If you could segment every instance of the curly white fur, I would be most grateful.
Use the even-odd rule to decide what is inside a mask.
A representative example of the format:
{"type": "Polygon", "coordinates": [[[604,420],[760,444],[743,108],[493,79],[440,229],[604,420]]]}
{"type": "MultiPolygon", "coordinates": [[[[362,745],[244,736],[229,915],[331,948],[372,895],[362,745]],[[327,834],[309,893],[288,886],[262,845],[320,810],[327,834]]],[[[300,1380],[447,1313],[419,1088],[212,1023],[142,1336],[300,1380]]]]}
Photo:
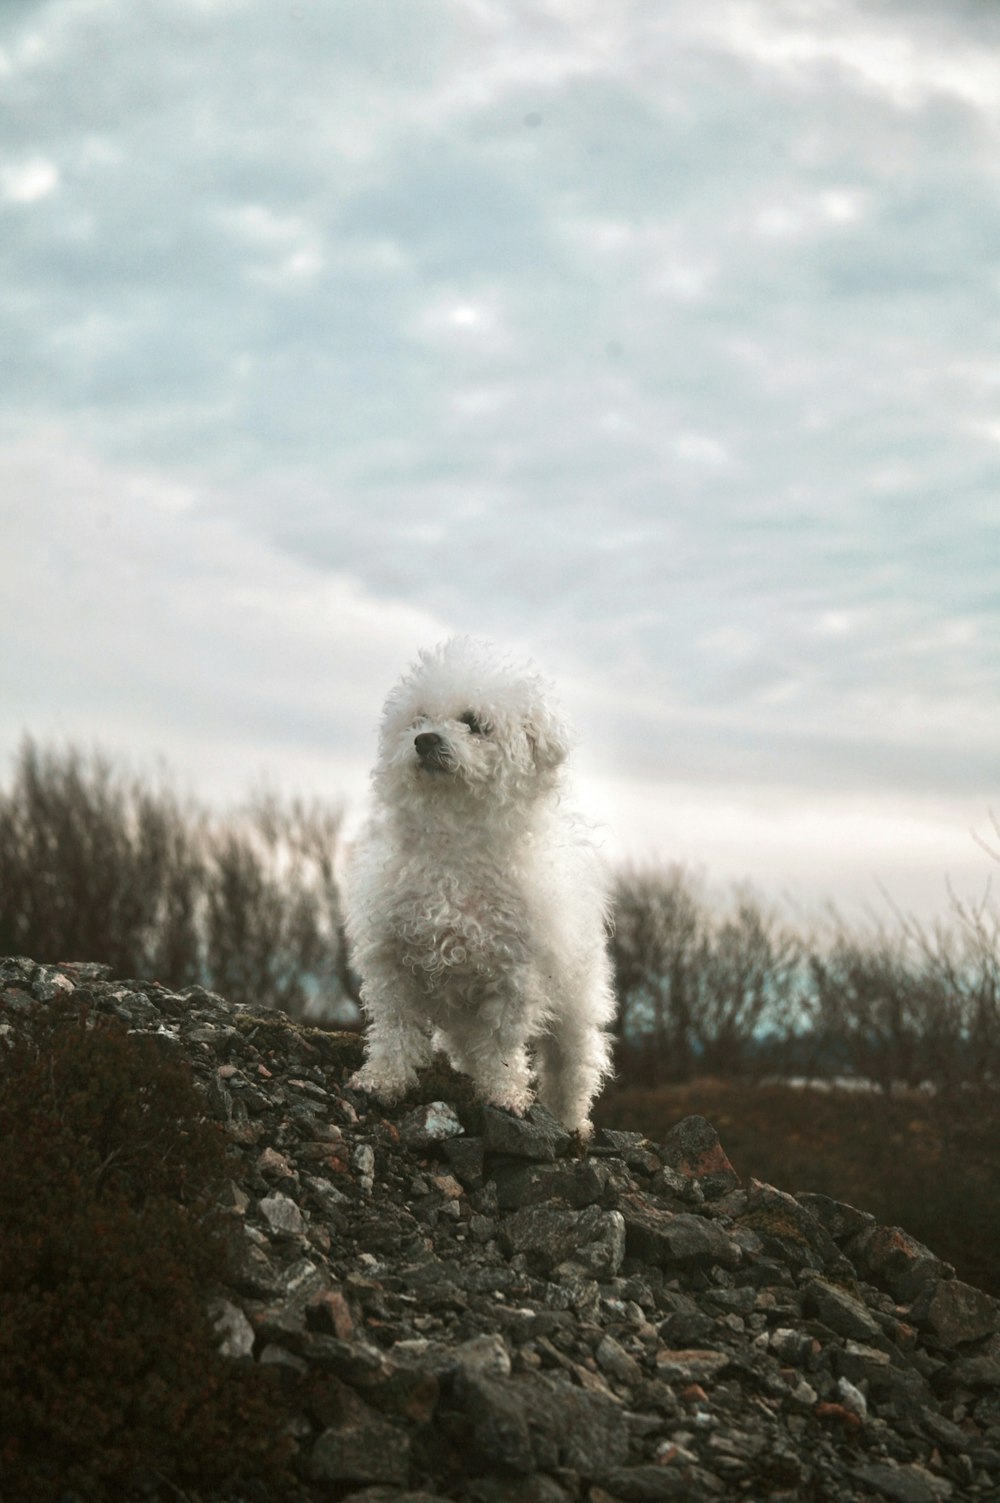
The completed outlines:
{"type": "Polygon", "coordinates": [[[445,1049],[455,1067],[471,1075],[484,1100],[521,1115],[531,1102],[534,1075],[540,1100],[568,1127],[587,1133],[591,1103],[609,1069],[608,1026],[614,1011],[606,944],[606,887],[602,865],[582,826],[561,801],[561,769],[569,749],[569,733],[537,674],[500,659],[485,644],[456,638],[426,653],[390,694],[383,713],[377,764],[373,774],[376,812],[350,858],[347,873],[347,930],[369,1026],[366,1063],[352,1083],[388,1101],[401,1097],[437,1047],[445,1049]]]}

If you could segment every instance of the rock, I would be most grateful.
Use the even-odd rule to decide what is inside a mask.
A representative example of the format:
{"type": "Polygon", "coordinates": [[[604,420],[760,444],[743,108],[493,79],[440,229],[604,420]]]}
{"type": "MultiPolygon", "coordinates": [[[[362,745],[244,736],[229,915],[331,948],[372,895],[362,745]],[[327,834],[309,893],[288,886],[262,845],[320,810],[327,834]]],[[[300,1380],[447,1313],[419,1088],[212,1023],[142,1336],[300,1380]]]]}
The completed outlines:
{"type": "Polygon", "coordinates": [[[840,1402],[845,1408],[854,1413],[862,1420],[867,1419],[868,1409],[867,1400],[863,1392],[846,1377],[842,1376],[837,1381],[837,1395],[840,1402]]]}
{"type": "Polygon", "coordinates": [[[928,1329],[944,1347],[953,1347],[978,1339],[1000,1329],[1000,1306],[989,1295],[959,1280],[939,1280],[925,1285],[910,1309],[910,1316],[919,1325],[928,1329]]]}
{"type": "MultiPolygon", "coordinates": [[[[111,967],[107,964],[85,961],[62,961],[57,963],[56,970],[67,976],[76,986],[83,986],[107,980],[111,973],[111,967]]],[[[0,975],[0,985],[3,979],[0,975]]]]}
{"type": "Polygon", "coordinates": [[[761,1238],[765,1247],[796,1269],[810,1268],[819,1270],[838,1263],[840,1254],[835,1242],[817,1217],[794,1196],[752,1178],[749,1185],[746,1210],[740,1218],[743,1225],[756,1232],[761,1238]]]}
{"type": "Polygon", "coordinates": [[[875,1225],[860,1233],[848,1243],[845,1250],[860,1274],[865,1278],[887,1289],[898,1300],[908,1302],[916,1298],[924,1287],[945,1275],[954,1272],[923,1245],[900,1228],[875,1225]]]}
{"type": "Polygon", "coordinates": [[[892,1359],[887,1352],[848,1339],[843,1350],[836,1349],[833,1355],[833,1366],[838,1378],[843,1378],[856,1385],[863,1384],[866,1390],[874,1395],[883,1393],[892,1387],[892,1359]]]}
{"type": "Polygon", "coordinates": [[[308,1464],[308,1475],[320,1483],[379,1482],[405,1486],[409,1479],[410,1463],[410,1439],[406,1432],[355,1399],[349,1409],[342,1424],[326,1428],[315,1441],[308,1464]]]}
{"type": "Polygon", "coordinates": [[[485,1162],[485,1152],[482,1138],[461,1137],[441,1140],[440,1147],[458,1179],[469,1189],[478,1189],[483,1185],[485,1162]]]}
{"type": "Polygon", "coordinates": [[[227,1299],[219,1298],[210,1302],[209,1313],[214,1329],[220,1338],[219,1350],[222,1355],[233,1360],[251,1356],[254,1348],[255,1334],[253,1327],[240,1307],[227,1299]]]}
{"type": "Polygon", "coordinates": [[[668,1382],[690,1384],[706,1382],[730,1365],[731,1358],[724,1352],[697,1349],[673,1350],[662,1348],[656,1354],[657,1375],[668,1382]]]}
{"type": "Polygon", "coordinates": [[[629,1255],[666,1268],[705,1268],[715,1265],[731,1269],[741,1262],[740,1250],[717,1224],[697,1216],[660,1210],[641,1194],[633,1194],[622,1200],[620,1207],[626,1230],[626,1248],[629,1255]]]}
{"type": "Polygon", "coordinates": [[[949,1376],[952,1382],[961,1387],[978,1388],[1000,1388],[1000,1360],[986,1356],[975,1356],[961,1359],[950,1367],[949,1376]]]}
{"type": "Polygon", "coordinates": [[[500,1233],[502,1244],[512,1254],[523,1253],[532,1268],[543,1274],[562,1264],[572,1262],[594,1275],[613,1276],[620,1268],[625,1252],[625,1223],[620,1213],[589,1206],[578,1212],[545,1204],[526,1207],[512,1215],[502,1227],[500,1233]]]}
{"type": "Polygon", "coordinates": [[[840,1243],[876,1225],[874,1216],[822,1194],[806,1192],[797,1192],[794,1198],[823,1225],[835,1242],[840,1243]]]}
{"type": "Polygon", "coordinates": [[[568,1467],[588,1477],[607,1467],[624,1463],[629,1447],[618,1407],[610,1398],[573,1388],[550,1378],[527,1374],[506,1380],[486,1377],[463,1378],[458,1393],[474,1427],[473,1451],[478,1457],[520,1473],[568,1467]]]}
{"type": "Polygon", "coordinates": [[[478,1335],[455,1348],[454,1358],[458,1368],[465,1378],[490,1377],[508,1377],[511,1372],[511,1358],[502,1337],[497,1333],[478,1335]]]}
{"type": "Polygon", "coordinates": [[[694,1498],[690,1479],[682,1468],[647,1464],[628,1467],[610,1468],[602,1474],[602,1489],[591,1488],[590,1495],[591,1503],[613,1503],[620,1498],[627,1503],[658,1503],[662,1499],[680,1498],[686,1500],[694,1498]]]}
{"type": "Polygon", "coordinates": [[[518,1118],[493,1107],[485,1107],[483,1113],[483,1144],[487,1153],[502,1154],[539,1161],[550,1161],[566,1151],[570,1141],[569,1135],[551,1114],[535,1103],[526,1118],[518,1118]]]}
{"type": "Polygon", "coordinates": [[[357,1174],[359,1184],[365,1194],[371,1194],[374,1185],[375,1163],[375,1153],[371,1145],[367,1143],[361,1143],[354,1150],[351,1156],[351,1162],[357,1174]]]}
{"type": "Polygon", "coordinates": [[[463,1134],[463,1129],[456,1112],[447,1102],[435,1101],[407,1113],[399,1123],[400,1138],[408,1147],[418,1152],[463,1134]]]}
{"type": "Polygon", "coordinates": [[[688,1179],[697,1181],[706,1199],[715,1199],[740,1186],[740,1180],[722,1147],[715,1129],[701,1116],[688,1116],[671,1129],[658,1151],[664,1163],[688,1179]]]}
{"type": "Polygon", "coordinates": [[[644,1372],[636,1359],[627,1353],[618,1341],[610,1335],[604,1335],[595,1349],[595,1358],[599,1367],[609,1376],[626,1385],[634,1385],[641,1381],[644,1372]]]}
{"type": "Polygon", "coordinates": [[[951,1496],[952,1488],[946,1480],[935,1477],[921,1466],[913,1465],[895,1465],[888,1463],[872,1463],[852,1468],[854,1477],[883,1497],[891,1499],[896,1503],[940,1503],[951,1496]]]}
{"type": "Polygon", "coordinates": [[[275,1192],[260,1200],[258,1208],[273,1232],[290,1236],[299,1236],[305,1232],[307,1223],[305,1217],[294,1200],[280,1192],[275,1192]]]}
{"type": "Polygon", "coordinates": [[[309,1326],[321,1333],[328,1333],[341,1340],[346,1341],[353,1335],[354,1324],[349,1305],[341,1290],[328,1290],[317,1291],[309,1300],[305,1310],[306,1319],[309,1326]]]}
{"type": "Polygon", "coordinates": [[[881,1328],[862,1302],[842,1288],[822,1278],[817,1277],[812,1279],[805,1285],[803,1298],[806,1313],[814,1314],[827,1326],[838,1335],[850,1338],[855,1341],[866,1342],[881,1337],[881,1328]]]}
{"type": "Polygon", "coordinates": [[[572,1162],[547,1163],[515,1161],[497,1164],[492,1170],[492,1179],[496,1186],[498,1203],[501,1209],[513,1209],[555,1200],[577,1209],[604,1201],[609,1192],[609,1178],[606,1164],[587,1160],[572,1162]]]}

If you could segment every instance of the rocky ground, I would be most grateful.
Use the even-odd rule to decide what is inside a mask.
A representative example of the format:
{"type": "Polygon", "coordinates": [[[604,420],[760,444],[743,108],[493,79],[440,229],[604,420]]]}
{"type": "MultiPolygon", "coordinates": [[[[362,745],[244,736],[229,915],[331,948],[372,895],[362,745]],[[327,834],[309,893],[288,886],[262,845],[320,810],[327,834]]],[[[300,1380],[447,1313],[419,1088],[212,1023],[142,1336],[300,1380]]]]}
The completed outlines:
{"type": "Polygon", "coordinates": [[[110,981],[101,967],[0,961],[5,1031],[28,1009],[67,994],[186,1056],[230,1145],[231,1178],[226,1195],[234,1252],[230,1285],[210,1295],[219,1341],[229,1358],[326,1375],[327,1412],[296,1418],[298,1498],[414,1503],[436,1496],[487,1503],[651,1503],[659,1499],[888,1499],[903,1503],[1000,1497],[1000,1308],[902,1230],[819,1195],[739,1182],[709,1122],[689,1116],[654,1142],[629,1132],[599,1132],[585,1152],[540,1108],[523,1122],[470,1101],[465,1082],[445,1069],[429,1072],[413,1099],[387,1111],[344,1085],[361,1052],[357,1038],[298,1027],[283,1015],[240,1008],[197,988],[178,995],[155,984],[110,981]]]}

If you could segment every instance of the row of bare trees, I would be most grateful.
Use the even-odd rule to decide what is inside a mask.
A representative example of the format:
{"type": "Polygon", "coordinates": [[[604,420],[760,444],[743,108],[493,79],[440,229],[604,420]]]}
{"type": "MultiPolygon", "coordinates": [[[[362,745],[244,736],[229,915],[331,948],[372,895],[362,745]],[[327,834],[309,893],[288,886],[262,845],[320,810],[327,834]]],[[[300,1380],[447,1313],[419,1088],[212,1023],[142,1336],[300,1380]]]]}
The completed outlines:
{"type": "Polygon", "coordinates": [[[0,954],[27,954],[47,961],[86,959],[108,963],[116,976],[158,979],[173,987],[204,985],[242,1003],[283,1008],[297,1014],[341,1011],[350,986],[334,864],[341,823],[340,811],[261,795],[225,818],[178,798],[168,786],[153,786],[120,770],[100,754],[86,755],[75,749],[42,749],[29,739],[21,746],[9,789],[0,792],[0,954]]]}
{"type": "Polygon", "coordinates": [[[704,1075],[757,1077],[767,1074],[857,1078],[886,1090],[930,1084],[941,1089],[1000,1083],[1000,915],[986,898],[976,907],[951,899],[949,919],[929,929],[897,913],[890,924],[853,929],[833,913],[804,934],[747,888],[738,888],[728,908],[709,903],[701,882],[683,868],[628,870],[618,878],[612,946],[619,997],[619,1056],[623,1078],[649,1084],[704,1075]]]}
{"type": "MultiPolygon", "coordinates": [[[[262,796],[224,817],[179,799],[170,787],[132,777],[98,754],[39,747],[29,739],[22,745],[8,789],[0,789],[0,954],[23,953],[49,961],[85,958],[107,962],[116,976],[156,978],[171,986],[205,985],[235,1000],[330,1020],[356,1020],[355,987],[346,952],[335,864],[341,829],[340,811],[262,796]]],[[[712,901],[702,880],[681,867],[626,869],[617,876],[611,944],[619,1002],[617,1029],[618,1074],[621,1080],[654,1085],[703,1075],[759,1077],[765,1074],[862,1077],[885,1089],[928,1081],[941,1088],[1000,1082],[1000,913],[986,901],[974,908],[952,899],[948,921],[929,931],[897,914],[890,925],[858,931],[833,917],[805,933],[748,888],[737,888],[727,905],[712,901]]]]}

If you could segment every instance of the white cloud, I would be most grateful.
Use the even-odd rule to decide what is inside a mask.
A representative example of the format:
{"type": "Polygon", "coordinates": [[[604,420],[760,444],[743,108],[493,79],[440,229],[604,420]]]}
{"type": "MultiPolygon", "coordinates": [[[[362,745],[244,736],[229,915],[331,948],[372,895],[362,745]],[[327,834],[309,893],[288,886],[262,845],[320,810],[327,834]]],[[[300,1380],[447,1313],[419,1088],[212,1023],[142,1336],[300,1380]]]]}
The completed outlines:
{"type": "Polygon", "coordinates": [[[23,162],[0,166],[0,191],[9,203],[27,205],[36,203],[52,194],[59,185],[60,175],[56,164],[43,158],[36,157],[23,162]]]}
{"type": "MultiPolygon", "coordinates": [[[[718,44],[793,76],[831,62],[849,71],[857,81],[905,110],[921,107],[934,95],[946,94],[975,107],[996,122],[1000,121],[1000,63],[986,36],[976,39],[969,14],[945,5],[923,8],[907,5],[876,8],[843,0],[802,6],[794,0],[732,0],[706,10],[705,29],[718,44]]],[[[993,20],[985,7],[981,19],[988,35],[993,20]]]]}

